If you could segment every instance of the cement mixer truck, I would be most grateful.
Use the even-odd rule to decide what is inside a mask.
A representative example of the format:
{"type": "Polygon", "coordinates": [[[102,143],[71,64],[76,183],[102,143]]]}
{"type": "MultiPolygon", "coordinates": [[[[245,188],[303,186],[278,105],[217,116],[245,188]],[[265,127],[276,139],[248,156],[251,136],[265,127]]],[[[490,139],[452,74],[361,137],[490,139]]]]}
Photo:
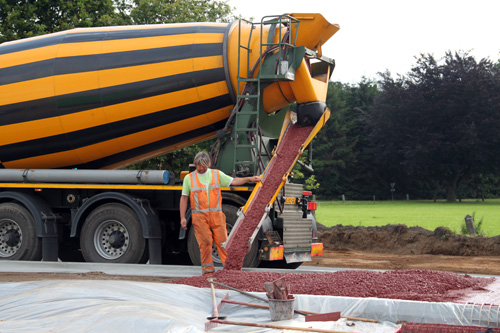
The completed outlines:
{"type": "MultiPolygon", "coordinates": [[[[0,260],[82,261],[112,263],[138,263],[163,264],[173,255],[188,254],[192,264],[200,265],[198,246],[192,228],[186,232],[179,226],[179,201],[185,172],[177,175],[165,170],[124,170],[119,168],[206,140],[216,138],[212,151],[213,166],[232,176],[260,175],[264,172],[288,126],[293,123],[315,127],[301,149],[295,153],[298,158],[331,114],[325,103],[328,83],[335,61],[323,55],[321,47],[339,28],[318,14],[288,14],[265,17],[258,24],[240,20],[231,23],[207,23],[81,28],[0,44],[0,260]]],[[[310,192],[304,192],[301,185],[289,183],[287,171],[269,206],[269,213],[251,240],[251,246],[245,259],[245,266],[271,265],[292,268],[322,252],[322,244],[318,242],[310,192]]],[[[243,206],[253,197],[251,184],[223,189],[223,207],[230,230],[243,206]]]]}

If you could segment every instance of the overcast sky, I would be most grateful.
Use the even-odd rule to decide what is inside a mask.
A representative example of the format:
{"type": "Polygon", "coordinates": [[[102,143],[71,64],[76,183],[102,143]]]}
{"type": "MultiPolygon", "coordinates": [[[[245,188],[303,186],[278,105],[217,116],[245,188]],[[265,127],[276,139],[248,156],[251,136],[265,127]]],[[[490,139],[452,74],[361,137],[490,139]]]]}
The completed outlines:
{"type": "Polygon", "coordinates": [[[258,22],[263,16],[295,12],[299,13],[320,13],[331,23],[340,24],[340,30],[323,46],[323,55],[336,59],[336,68],[331,79],[347,83],[358,83],[362,76],[377,78],[376,73],[388,70],[393,74],[406,74],[416,62],[415,57],[423,53],[431,53],[438,58],[443,56],[447,50],[468,50],[477,60],[488,57],[494,61],[500,59],[500,0],[476,0],[472,1],[456,0],[421,0],[417,1],[399,0],[243,0],[228,0],[229,5],[236,8],[235,13],[247,18],[253,17],[258,22]]]}

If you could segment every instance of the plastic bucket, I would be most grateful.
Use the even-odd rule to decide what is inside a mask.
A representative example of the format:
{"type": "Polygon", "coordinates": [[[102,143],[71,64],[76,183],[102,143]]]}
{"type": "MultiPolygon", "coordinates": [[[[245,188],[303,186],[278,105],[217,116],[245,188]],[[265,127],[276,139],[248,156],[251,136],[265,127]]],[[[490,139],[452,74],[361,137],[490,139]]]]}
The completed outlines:
{"type": "Polygon", "coordinates": [[[269,306],[271,319],[272,321],[289,320],[293,318],[294,310],[294,305],[295,299],[294,298],[290,299],[284,300],[273,299],[269,299],[269,306]]]}

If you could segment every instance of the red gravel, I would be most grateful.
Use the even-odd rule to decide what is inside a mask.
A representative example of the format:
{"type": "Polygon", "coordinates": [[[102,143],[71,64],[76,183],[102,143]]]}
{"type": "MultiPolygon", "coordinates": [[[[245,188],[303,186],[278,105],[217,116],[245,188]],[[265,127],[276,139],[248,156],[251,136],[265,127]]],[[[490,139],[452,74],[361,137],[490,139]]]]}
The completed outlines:
{"type": "MultiPolygon", "coordinates": [[[[331,273],[288,273],[231,271],[223,270],[217,272],[212,276],[219,282],[244,291],[265,292],[264,282],[271,282],[283,277],[288,285],[291,294],[302,294],[359,297],[370,297],[437,302],[443,302],[454,301],[463,297],[467,290],[481,290],[495,280],[492,278],[482,278],[448,272],[425,270],[406,270],[379,272],[371,271],[342,271],[331,273]]],[[[209,288],[210,286],[205,277],[200,276],[175,280],[173,283],[209,288]]]]}
{"type": "Polygon", "coordinates": [[[271,200],[282,181],[285,174],[290,171],[301,147],[309,136],[314,127],[302,127],[298,125],[292,125],[288,129],[281,141],[275,156],[272,160],[262,180],[262,185],[247,208],[244,219],[240,221],[237,230],[233,230],[234,233],[226,246],[227,252],[227,258],[224,266],[224,270],[241,270],[244,258],[248,251],[248,240],[254,232],[264,213],[267,205],[271,200]]]}
{"type": "MultiPolygon", "coordinates": [[[[479,333],[487,331],[487,327],[475,326],[452,325],[440,324],[417,323],[407,322],[402,325],[400,329],[395,333],[447,333],[451,332],[456,333],[479,333]]],[[[500,333],[500,328],[491,328],[491,333],[500,333]]]]}

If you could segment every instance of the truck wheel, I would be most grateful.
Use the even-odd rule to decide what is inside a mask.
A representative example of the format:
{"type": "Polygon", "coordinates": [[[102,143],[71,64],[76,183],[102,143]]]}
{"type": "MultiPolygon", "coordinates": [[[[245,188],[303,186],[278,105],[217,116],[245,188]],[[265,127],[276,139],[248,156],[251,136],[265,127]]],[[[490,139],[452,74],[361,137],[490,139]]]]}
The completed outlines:
{"type": "Polygon", "coordinates": [[[37,237],[34,219],[27,209],[20,205],[15,203],[2,203],[0,206],[0,260],[16,260],[39,261],[42,257],[42,242],[41,238],[37,237]]]}
{"type": "Polygon", "coordinates": [[[141,224],[136,214],[128,207],[121,204],[113,203],[109,203],[96,208],[87,218],[82,228],[80,238],[80,245],[84,259],[88,262],[127,263],[140,263],[145,253],[146,246],[146,242],[143,236],[141,224]]]}
{"type": "MultiPolygon", "coordinates": [[[[189,231],[188,240],[188,249],[189,255],[193,265],[197,266],[201,266],[201,259],[199,247],[198,243],[196,239],[194,231],[194,227],[191,227],[189,231]]],[[[226,226],[228,234],[230,233],[238,217],[237,215],[238,209],[237,207],[231,205],[223,204],[222,209],[226,217],[226,226]]],[[[258,241],[256,240],[253,244],[249,251],[244,260],[243,267],[257,267],[260,261],[258,258],[258,241]]],[[[215,245],[213,245],[213,261],[215,266],[222,266],[222,264],[215,245]]]]}

